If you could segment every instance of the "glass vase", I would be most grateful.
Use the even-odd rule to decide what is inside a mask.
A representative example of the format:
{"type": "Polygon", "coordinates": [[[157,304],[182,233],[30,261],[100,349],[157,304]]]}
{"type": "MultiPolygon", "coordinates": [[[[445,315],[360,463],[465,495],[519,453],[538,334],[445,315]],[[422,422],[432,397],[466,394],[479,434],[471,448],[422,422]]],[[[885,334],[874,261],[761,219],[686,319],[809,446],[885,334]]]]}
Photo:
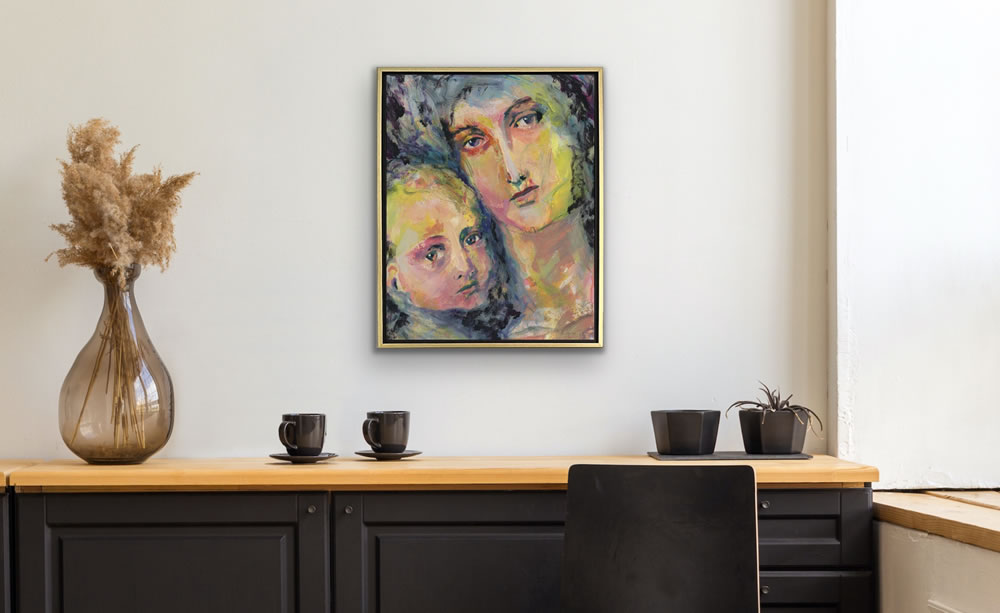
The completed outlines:
{"type": "Polygon", "coordinates": [[[174,392],[170,375],[149,338],[134,297],[134,283],[141,271],[137,263],[127,270],[122,282],[107,269],[95,269],[95,275],[104,287],[104,306],[94,334],[78,355],[62,386],[59,408],[59,422],[62,439],[74,454],[91,464],[133,464],[143,462],[165,445],[172,431],[174,415],[174,392]]]}

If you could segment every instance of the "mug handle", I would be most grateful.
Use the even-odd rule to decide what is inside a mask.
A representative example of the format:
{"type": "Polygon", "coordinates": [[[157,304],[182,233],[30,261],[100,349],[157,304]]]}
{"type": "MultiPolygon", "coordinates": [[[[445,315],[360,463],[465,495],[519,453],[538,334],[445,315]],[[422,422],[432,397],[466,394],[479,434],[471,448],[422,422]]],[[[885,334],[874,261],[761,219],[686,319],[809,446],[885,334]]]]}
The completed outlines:
{"type": "Polygon", "coordinates": [[[373,429],[377,424],[377,419],[367,418],[363,424],[362,432],[366,441],[375,451],[379,451],[382,447],[380,443],[375,440],[373,429]]]}
{"type": "Polygon", "coordinates": [[[294,422],[284,421],[279,425],[278,432],[280,442],[289,449],[297,450],[298,448],[297,444],[291,441],[290,437],[288,435],[288,429],[292,428],[294,432],[294,422]]]}

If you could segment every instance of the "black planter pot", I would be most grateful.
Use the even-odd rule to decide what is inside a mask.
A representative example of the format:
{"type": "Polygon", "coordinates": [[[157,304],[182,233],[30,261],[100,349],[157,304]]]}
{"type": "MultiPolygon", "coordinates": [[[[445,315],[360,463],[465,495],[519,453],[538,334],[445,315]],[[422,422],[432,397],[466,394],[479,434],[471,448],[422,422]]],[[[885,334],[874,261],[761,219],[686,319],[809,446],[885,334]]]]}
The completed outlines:
{"type": "Polygon", "coordinates": [[[802,452],[810,415],[804,413],[796,414],[790,411],[765,412],[758,409],[741,409],[739,413],[741,428],[745,451],[749,454],[798,454],[802,452]]]}
{"type": "Polygon", "coordinates": [[[657,452],[666,455],[699,455],[712,454],[715,450],[721,411],[713,410],[655,410],[651,413],[657,452]]]}

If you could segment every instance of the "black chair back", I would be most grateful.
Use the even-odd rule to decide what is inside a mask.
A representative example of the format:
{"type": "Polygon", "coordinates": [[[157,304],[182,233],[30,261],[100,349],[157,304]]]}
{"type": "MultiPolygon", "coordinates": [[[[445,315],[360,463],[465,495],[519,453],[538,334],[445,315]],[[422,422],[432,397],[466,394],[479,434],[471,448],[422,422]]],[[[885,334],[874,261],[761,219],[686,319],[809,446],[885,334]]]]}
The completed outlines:
{"type": "Polygon", "coordinates": [[[759,613],[758,558],[755,474],[751,466],[644,466],[574,465],[569,471],[567,516],[564,549],[561,600],[563,613],[759,613]]]}

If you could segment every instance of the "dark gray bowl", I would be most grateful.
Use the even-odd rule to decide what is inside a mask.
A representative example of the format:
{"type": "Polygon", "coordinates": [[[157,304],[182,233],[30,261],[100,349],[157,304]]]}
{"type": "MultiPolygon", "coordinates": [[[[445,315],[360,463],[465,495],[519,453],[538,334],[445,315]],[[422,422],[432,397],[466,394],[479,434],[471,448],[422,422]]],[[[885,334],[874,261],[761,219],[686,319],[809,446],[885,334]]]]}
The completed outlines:
{"type": "Polygon", "coordinates": [[[716,444],[721,412],[717,410],[679,409],[675,410],[655,410],[651,413],[657,452],[666,455],[705,455],[714,453],[716,444]]]}

